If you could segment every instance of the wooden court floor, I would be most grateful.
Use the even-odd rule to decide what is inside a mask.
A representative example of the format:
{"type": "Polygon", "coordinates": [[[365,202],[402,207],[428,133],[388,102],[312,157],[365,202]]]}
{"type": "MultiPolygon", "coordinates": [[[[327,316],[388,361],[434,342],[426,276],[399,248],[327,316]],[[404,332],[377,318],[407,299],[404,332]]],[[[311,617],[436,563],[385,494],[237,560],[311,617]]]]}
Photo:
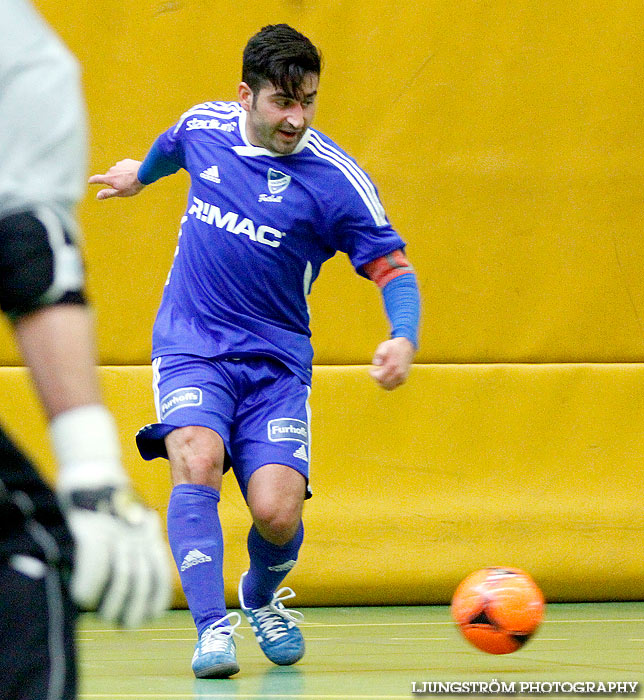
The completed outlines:
{"type": "MultiPolygon", "coordinates": [[[[293,667],[275,667],[262,655],[245,620],[239,630],[245,637],[238,642],[239,675],[227,680],[195,680],[189,667],[196,638],[188,611],[171,611],[156,624],[135,632],[108,629],[92,615],[83,615],[78,633],[81,676],[80,700],[129,699],[189,700],[195,698],[337,700],[407,700],[424,696],[411,691],[432,688],[422,683],[469,681],[514,683],[518,692],[521,682],[640,682],[639,696],[644,697],[644,603],[605,603],[597,604],[552,604],[547,608],[545,620],[536,636],[521,650],[508,656],[490,656],[470,647],[453,627],[446,607],[306,608],[302,628],[307,644],[307,655],[293,667]]],[[[548,697],[581,697],[554,693],[548,697]]],[[[527,698],[531,692],[516,693],[527,698]]]]}

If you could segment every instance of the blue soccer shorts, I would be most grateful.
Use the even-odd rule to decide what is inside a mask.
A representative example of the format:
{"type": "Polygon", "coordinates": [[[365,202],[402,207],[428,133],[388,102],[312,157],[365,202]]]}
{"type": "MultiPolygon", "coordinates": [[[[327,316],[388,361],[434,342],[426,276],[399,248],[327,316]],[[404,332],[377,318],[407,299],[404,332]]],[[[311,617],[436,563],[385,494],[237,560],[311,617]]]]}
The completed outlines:
{"type": "Polygon", "coordinates": [[[310,424],[309,387],[279,362],[269,357],[211,359],[188,355],[166,355],[153,360],[153,384],[158,423],[146,426],[137,433],[137,445],[143,459],[167,458],[164,437],[176,428],[188,426],[204,426],[221,435],[226,451],[225,472],[231,465],[244,495],[252,472],[267,464],[281,464],[291,467],[305,477],[309,497],[310,424]]]}

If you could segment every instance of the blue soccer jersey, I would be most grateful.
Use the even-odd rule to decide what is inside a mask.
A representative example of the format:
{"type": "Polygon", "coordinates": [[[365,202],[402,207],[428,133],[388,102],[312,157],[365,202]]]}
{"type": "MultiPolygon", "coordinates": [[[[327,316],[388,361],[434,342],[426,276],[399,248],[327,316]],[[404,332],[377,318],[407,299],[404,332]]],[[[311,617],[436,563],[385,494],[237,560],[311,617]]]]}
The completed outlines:
{"type": "Polygon", "coordinates": [[[312,357],[307,296],[323,262],[340,250],[347,254],[356,270],[363,275],[362,266],[405,245],[388,221],[373,183],[353,159],[319,131],[309,128],[293,153],[282,156],[248,143],[245,127],[246,113],[237,102],[216,102],[196,105],[155,141],[155,149],[177,166],[190,173],[191,183],[186,212],[182,218],[176,255],[169,274],[153,333],[153,357],[184,353],[206,357],[268,355],[282,362],[306,383],[310,385],[312,357]]]}

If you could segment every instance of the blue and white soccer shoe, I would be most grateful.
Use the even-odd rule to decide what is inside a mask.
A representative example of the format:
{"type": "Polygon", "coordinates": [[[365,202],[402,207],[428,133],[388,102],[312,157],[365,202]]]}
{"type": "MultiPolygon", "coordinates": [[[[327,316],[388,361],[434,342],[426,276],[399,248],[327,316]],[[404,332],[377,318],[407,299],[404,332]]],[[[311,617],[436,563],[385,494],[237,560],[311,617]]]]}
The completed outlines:
{"type": "Polygon", "coordinates": [[[246,616],[262,650],[269,660],[278,665],[292,665],[301,659],[305,652],[305,645],[303,637],[296,623],[303,617],[302,613],[294,610],[287,610],[284,606],[282,601],[295,597],[293,590],[287,587],[278,590],[269,604],[260,608],[252,609],[245,606],[243,594],[243,582],[247,572],[241,576],[238,590],[240,606],[246,616]]]}
{"type": "Polygon", "coordinates": [[[234,636],[241,636],[235,630],[241,623],[241,616],[236,612],[232,612],[209,626],[202,632],[196,645],[192,661],[192,668],[196,678],[227,678],[239,672],[239,666],[236,659],[236,648],[234,636]]]}

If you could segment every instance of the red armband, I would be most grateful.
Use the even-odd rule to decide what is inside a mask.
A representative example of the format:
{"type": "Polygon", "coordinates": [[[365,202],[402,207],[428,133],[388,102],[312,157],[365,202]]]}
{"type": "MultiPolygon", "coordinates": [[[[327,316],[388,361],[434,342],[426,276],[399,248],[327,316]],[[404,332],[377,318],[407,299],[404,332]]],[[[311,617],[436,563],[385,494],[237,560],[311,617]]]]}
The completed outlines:
{"type": "Polygon", "coordinates": [[[377,284],[379,288],[383,288],[391,280],[404,274],[413,272],[413,268],[400,248],[389,254],[378,258],[364,265],[364,270],[368,277],[377,284]]]}

